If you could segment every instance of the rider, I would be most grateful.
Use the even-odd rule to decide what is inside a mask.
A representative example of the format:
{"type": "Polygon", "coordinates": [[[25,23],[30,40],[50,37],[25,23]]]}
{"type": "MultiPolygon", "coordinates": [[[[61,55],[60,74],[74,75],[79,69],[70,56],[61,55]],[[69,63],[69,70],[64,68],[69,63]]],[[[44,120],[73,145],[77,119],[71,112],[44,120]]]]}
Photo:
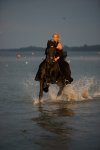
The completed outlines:
{"type": "Polygon", "coordinates": [[[73,79],[71,76],[71,72],[69,64],[64,60],[64,56],[65,57],[63,52],[63,48],[61,42],[59,40],[60,36],[59,38],[59,33],[55,32],[54,34],[53,32],[52,39],[48,41],[46,51],[45,49],[46,58],[48,54],[48,48],[53,47],[57,48],[56,49],[56,51],[54,61],[57,62],[58,62],[61,72],[63,73],[66,84],[70,83],[74,80],[73,79]]]}
{"type": "MultiPolygon", "coordinates": [[[[55,32],[54,34],[53,32],[52,39],[48,41],[46,51],[45,49],[46,59],[48,56],[48,50],[51,46],[52,47],[56,48],[55,57],[52,59],[55,59],[51,61],[56,62],[58,62],[60,69],[64,77],[65,83],[67,84],[72,82],[73,80],[73,78],[71,76],[71,72],[69,64],[64,60],[64,56],[63,49],[61,42],[59,40],[60,36],[59,38],[59,33],[55,32]]],[[[45,60],[40,64],[39,69],[36,75],[35,80],[38,81],[39,81],[40,76],[41,72],[41,67],[45,60]]]]}

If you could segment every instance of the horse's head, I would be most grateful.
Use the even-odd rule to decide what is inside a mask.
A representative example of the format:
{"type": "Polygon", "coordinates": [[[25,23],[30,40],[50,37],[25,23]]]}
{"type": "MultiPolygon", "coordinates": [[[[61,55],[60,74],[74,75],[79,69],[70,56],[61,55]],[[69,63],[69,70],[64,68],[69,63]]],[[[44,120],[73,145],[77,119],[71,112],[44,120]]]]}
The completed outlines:
{"type": "Polygon", "coordinates": [[[48,47],[47,54],[47,61],[50,65],[51,64],[54,62],[56,52],[56,48],[54,47],[50,47],[49,49],[48,47]]]}

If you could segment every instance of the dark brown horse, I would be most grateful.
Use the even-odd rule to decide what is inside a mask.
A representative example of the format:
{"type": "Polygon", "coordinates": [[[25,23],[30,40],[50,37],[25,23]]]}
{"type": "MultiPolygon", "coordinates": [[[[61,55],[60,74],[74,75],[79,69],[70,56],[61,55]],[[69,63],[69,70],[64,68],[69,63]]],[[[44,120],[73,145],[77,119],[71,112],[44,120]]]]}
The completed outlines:
{"type": "Polygon", "coordinates": [[[57,96],[60,96],[62,93],[63,89],[65,85],[65,81],[64,76],[61,71],[59,66],[58,62],[55,62],[54,59],[56,49],[54,47],[50,47],[48,50],[48,54],[45,60],[40,64],[38,73],[37,73],[39,77],[40,85],[39,100],[41,100],[43,96],[43,91],[46,92],[48,92],[48,87],[49,89],[50,84],[57,84],[59,86],[59,90],[57,96]]]}

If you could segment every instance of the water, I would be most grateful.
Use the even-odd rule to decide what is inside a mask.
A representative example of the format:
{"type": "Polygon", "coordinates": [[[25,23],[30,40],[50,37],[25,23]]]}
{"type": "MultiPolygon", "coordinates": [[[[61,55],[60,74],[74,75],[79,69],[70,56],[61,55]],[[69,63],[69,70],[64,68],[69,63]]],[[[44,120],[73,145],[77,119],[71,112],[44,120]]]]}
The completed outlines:
{"type": "Polygon", "coordinates": [[[21,59],[16,58],[16,52],[0,52],[0,150],[38,150],[62,150],[60,149],[67,150],[89,150],[87,149],[96,150],[100,149],[100,92],[100,55],[96,52],[90,52],[85,53],[83,52],[69,53],[70,58],[68,58],[71,67],[72,73],[74,80],[73,84],[66,86],[60,99],[56,99],[56,96],[58,89],[56,85],[52,85],[49,90],[49,94],[44,94],[41,106],[38,102],[39,83],[34,81],[34,77],[37,71],[39,63],[42,61],[43,54],[34,54],[34,55],[30,52],[23,52],[21,59]]]}

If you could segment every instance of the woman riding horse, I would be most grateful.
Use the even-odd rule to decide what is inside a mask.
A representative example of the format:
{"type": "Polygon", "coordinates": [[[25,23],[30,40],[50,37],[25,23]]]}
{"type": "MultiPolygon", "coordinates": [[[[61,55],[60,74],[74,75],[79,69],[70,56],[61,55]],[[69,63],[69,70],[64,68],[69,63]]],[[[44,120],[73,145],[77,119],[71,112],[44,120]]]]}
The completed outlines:
{"type": "MultiPolygon", "coordinates": [[[[48,56],[50,59],[49,60],[52,62],[58,62],[54,64],[56,64],[56,67],[58,63],[59,64],[58,68],[59,68],[62,74],[66,84],[70,84],[73,80],[73,78],[71,76],[71,72],[69,64],[65,61],[63,52],[62,45],[59,40],[59,35],[56,31],[52,36],[52,39],[48,41],[46,51],[45,49],[46,58],[41,64],[40,65],[37,73],[35,79],[36,81],[40,81],[41,77],[41,69],[43,65],[46,61],[47,58],[48,59],[48,56]],[[51,57],[50,55],[54,56],[55,57],[51,57]],[[50,52],[49,50],[50,48],[50,52]]],[[[47,79],[49,75],[50,77],[50,73],[47,72],[49,71],[46,71],[47,75],[46,76],[47,79]]],[[[56,81],[53,83],[58,82],[56,81]]],[[[54,79],[56,80],[58,79],[54,79]]]]}

